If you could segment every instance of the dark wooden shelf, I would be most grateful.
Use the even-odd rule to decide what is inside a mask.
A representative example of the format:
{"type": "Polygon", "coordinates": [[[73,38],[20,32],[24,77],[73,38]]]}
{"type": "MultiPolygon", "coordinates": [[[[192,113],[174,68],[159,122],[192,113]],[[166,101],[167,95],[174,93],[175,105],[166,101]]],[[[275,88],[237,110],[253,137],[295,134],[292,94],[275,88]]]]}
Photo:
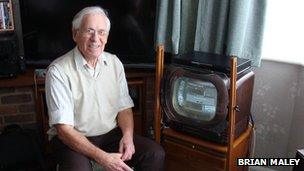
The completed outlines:
{"type": "Polygon", "coordinates": [[[0,79],[0,88],[11,87],[31,86],[35,85],[34,84],[34,69],[27,69],[25,73],[17,75],[16,77],[8,78],[4,78],[0,79]]]}

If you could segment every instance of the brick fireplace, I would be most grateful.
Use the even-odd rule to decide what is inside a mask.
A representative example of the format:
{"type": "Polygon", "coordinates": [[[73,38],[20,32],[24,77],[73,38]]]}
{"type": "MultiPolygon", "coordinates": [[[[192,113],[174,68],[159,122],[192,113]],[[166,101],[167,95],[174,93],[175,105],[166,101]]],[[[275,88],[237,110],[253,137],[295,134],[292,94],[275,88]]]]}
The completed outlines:
{"type": "Polygon", "coordinates": [[[36,123],[36,112],[35,105],[34,90],[32,86],[26,86],[24,87],[8,87],[0,88],[0,129],[2,129],[5,125],[14,124],[18,124],[25,127],[31,126],[36,123]]]}

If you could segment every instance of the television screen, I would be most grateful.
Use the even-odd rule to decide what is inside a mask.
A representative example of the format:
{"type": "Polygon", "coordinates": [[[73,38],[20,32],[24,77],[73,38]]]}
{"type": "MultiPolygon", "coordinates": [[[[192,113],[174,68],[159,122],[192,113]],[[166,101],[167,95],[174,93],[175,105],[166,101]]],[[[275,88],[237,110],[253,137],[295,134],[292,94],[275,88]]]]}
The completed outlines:
{"type": "Polygon", "coordinates": [[[173,96],[172,101],[173,107],[177,112],[180,115],[194,119],[202,121],[209,121],[213,119],[216,113],[217,99],[217,91],[215,85],[210,82],[202,81],[203,80],[194,79],[186,77],[180,77],[175,80],[173,88],[173,96]]]}
{"type": "Polygon", "coordinates": [[[38,0],[20,0],[20,10],[22,23],[22,27],[25,58],[28,62],[51,61],[67,52],[75,46],[75,45],[72,39],[71,24],[73,18],[76,13],[83,8],[89,6],[101,6],[107,10],[111,21],[111,29],[107,45],[105,50],[115,54],[120,58],[123,63],[150,63],[154,62],[154,36],[155,14],[155,0],[125,0],[121,1],[117,0],[92,0],[88,1],[72,0],[38,0]]]}

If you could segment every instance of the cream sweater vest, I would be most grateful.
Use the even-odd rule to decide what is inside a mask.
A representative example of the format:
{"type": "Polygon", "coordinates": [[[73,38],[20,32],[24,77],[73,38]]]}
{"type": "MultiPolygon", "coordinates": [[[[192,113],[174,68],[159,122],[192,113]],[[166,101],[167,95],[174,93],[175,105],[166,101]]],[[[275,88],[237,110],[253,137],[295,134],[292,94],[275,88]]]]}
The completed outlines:
{"type": "Polygon", "coordinates": [[[54,61],[51,65],[53,65],[61,72],[64,79],[64,83],[68,86],[71,92],[74,103],[74,128],[86,136],[95,136],[107,133],[108,132],[117,126],[116,117],[119,110],[118,104],[119,104],[118,97],[120,97],[119,80],[121,75],[123,71],[124,73],[123,66],[117,57],[109,53],[104,52],[107,59],[107,65],[101,67],[101,72],[96,79],[90,75],[81,67],[77,67],[74,57],[74,50],[71,50],[70,52],[54,61]]]}

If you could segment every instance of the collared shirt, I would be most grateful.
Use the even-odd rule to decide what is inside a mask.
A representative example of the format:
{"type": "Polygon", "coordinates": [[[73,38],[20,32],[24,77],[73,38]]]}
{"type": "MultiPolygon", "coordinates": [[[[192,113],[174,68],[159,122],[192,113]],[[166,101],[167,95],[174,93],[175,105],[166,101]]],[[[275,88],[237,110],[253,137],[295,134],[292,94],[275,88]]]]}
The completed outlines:
{"type": "Polygon", "coordinates": [[[52,125],[56,124],[66,124],[71,125],[86,136],[94,136],[106,133],[117,126],[116,120],[116,116],[118,112],[134,106],[133,102],[129,95],[123,66],[116,56],[104,52],[98,59],[97,63],[95,68],[90,67],[77,48],[74,49],[56,60],[49,66],[46,77],[46,97],[49,115],[49,123],[51,128],[48,133],[55,136],[56,132],[52,125]]]}
{"type": "Polygon", "coordinates": [[[95,67],[90,66],[85,59],[80,53],[78,49],[75,49],[75,53],[78,55],[75,55],[75,60],[78,66],[83,66],[86,71],[93,77],[96,78],[99,74],[102,66],[105,66],[107,64],[105,55],[103,53],[98,57],[97,62],[95,67]]]}

